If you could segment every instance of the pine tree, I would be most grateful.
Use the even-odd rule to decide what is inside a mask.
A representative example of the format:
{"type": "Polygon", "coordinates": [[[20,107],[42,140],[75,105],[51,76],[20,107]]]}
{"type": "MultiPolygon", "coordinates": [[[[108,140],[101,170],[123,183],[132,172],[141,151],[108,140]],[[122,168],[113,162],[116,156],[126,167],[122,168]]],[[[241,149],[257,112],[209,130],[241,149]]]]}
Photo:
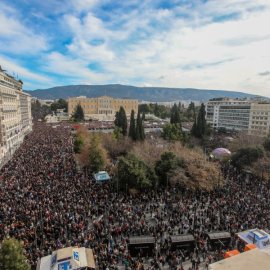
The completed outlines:
{"type": "Polygon", "coordinates": [[[174,104],[171,110],[171,115],[170,122],[171,124],[176,126],[179,130],[180,133],[182,133],[182,126],[180,112],[180,106],[178,106],[175,104],[174,104]]]}
{"type": "Polygon", "coordinates": [[[181,125],[181,120],[180,111],[179,107],[175,104],[174,104],[171,110],[171,114],[170,123],[173,124],[177,124],[181,125]]]}
{"type": "Polygon", "coordinates": [[[205,107],[205,106],[202,102],[197,118],[195,116],[195,120],[192,129],[192,133],[195,137],[200,138],[201,138],[206,135],[207,130],[206,126],[207,127],[205,116],[206,116],[205,107]]]}
{"type": "Polygon", "coordinates": [[[0,269],[3,270],[30,270],[30,266],[28,263],[26,258],[23,253],[23,249],[21,244],[18,240],[14,239],[10,238],[12,239],[7,239],[3,240],[3,241],[0,248],[0,269]]]}
{"type": "Polygon", "coordinates": [[[123,107],[121,106],[118,112],[116,112],[115,119],[115,121],[114,122],[117,127],[121,128],[121,131],[124,136],[127,135],[127,119],[125,111],[123,107]]]}
{"type": "Polygon", "coordinates": [[[141,118],[140,123],[139,129],[140,133],[140,140],[144,141],[145,139],[145,133],[143,124],[143,120],[141,118]]]}
{"type": "Polygon", "coordinates": [[[141,139],[140,126],[141,119],[140,116],[140,112],[139,110],[137,114],[136,125],[136,140],[140,140],[141,139]]]}
{"type": "Polygon", "coordinates": [[[119,111],[117,111],[115,115],[115,118],[114,122],[115,126],[119,127],[119,111]]]}
{"type": "Polygon", "coordinates": [[[136,122],[136,140],[138,140],[143,141],[145,138],[145,132],[143,124],[143,121],[141,117],[140,112],[138,112],[136,122]]]}
{"type": "Polygon", "coordinates": [[[84,112],[82,106],[79,104],[78,104],[75,109],[74,113],[73,114],[74,121],[79,122],[84,120],[84,112]]]}
{"type": "Polygon", "coordinates": [[[128,136],[133,140],[135,141],[136,139],[136,130],[135,115],[134,110],[131,111],[130,123],[129,132],[128,136]]]}
{"type": "Polygon", "coordinates": [[[142,115],[142,121],[145,121],[145,112],[143,112],[142,115]]]}
{"type": "Polygon", "coordinates": [[[197,119],[195,114],[194,122],[191,130],[191,134],[196,137],[197,137],[197,119]]]}

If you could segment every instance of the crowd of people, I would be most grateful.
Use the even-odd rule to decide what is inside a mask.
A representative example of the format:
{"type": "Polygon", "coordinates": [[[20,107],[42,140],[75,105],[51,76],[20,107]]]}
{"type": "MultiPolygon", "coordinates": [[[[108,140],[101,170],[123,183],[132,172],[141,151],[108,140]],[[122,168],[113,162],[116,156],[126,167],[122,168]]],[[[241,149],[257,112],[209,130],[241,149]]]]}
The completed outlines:
{"type": "Polygon", "coordinates": [[[116,269],[121,266],[127,269],[162,269],[166,264],[171,269],[182,269],[185,261],[190,260],[192,269],[197,269],[203,262],[206,268],[212,262],[218,260],[222,257],[222,244],[217,248],[210,245],[207,236],[208,232],[223,231],[230,232],[232,236],[230,248],[236,247],[241,248],[241,244],[235,236],[237,232],[256,227],[264,229],[270,228],[269,187],[260,179],[241,173],[229,166],[223,168],[226,181],[223,186],[210,192],[202,191],[194,192],[187,189],[174,188],[162,189],[139,195],[134,195],[124,192],[117,193],[113,187],[108,183],[102,185],[95,183],[91,176],[77,170],[73,150],[73,140],[68,126],[61,124],[56,127],[37,122],[32,133],[27,137],[10,162],[1,169],[0,190],[0,240],[9,236],[22,240],[30,264],[35,267],[39,258],[50,254],[55,250],[63,247],[72,246],[89,247],[93,249],[98,268],[103,270],[116,269]],[[139,255],[135,258],[130,255],[128,248],[129,237],[142,235],[153,236],[155,240],[155,251],[153,256],[147,259],[139,255]],[[172,235],[192,234],[195,239],[194,249],[172,251],[170,247],[172,235]]]}

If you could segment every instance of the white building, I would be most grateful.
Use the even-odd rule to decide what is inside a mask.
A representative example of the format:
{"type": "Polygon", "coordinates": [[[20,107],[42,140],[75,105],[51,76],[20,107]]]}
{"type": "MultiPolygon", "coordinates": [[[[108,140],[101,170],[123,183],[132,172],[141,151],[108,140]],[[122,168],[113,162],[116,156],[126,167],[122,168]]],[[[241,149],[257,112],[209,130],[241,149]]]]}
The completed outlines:
{"type": "Polygon", "coordinates": [[[249,134],[253,134],[266,136],[270,131],[270,102],[258,100],[237,99],[223,98],[217,98],[209,101],[206,105],[206,119],[208,123],[210,123],[213,128],[217,129],[222,128],[226,128],[227,130],[244,131],[248,132],[249,134]]]}
{"type": "Polygon", "coordinates": [[[31,102],[31,96],[27,94],[22,91],[22,81],[14,78],[6,73],[0,66],[0,165],[8,158],[12,156],[15,151],[23,141],[25,135],[32,131],[32,127],[31,102]]]}
{"type": "Polygon", "coordinates": [[[36,270],[75,270],[86,269],[84,270],[96,269],[95,261],[92,249],[81,247],[80,248],[76,247],[66,247],[68,248],[63,248],[55,251],[50,255],[43,257],[39,260],[37,265],[36,270]]]}

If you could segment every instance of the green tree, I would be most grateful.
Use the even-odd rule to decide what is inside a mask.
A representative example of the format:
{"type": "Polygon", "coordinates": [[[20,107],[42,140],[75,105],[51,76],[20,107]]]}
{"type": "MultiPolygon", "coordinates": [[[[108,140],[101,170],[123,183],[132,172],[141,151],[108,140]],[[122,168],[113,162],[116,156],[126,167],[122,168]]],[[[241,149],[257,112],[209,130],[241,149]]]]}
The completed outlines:
{"type": "Polygon", "coordinates": [[[136,139],[136,130],[135,115],[134,110],[131,111],[130,123],[129,130],[129,134],[128,134],[131,139],[135,141],[136,139]]]}
{"type": "Polygon", "coordinates": [[[144,162],[133,154],[129,154],[125,157],[120,157],[118,163],[118,178],[120,186],[120,187],[125,188],[127,184],[128,188],[134,188],[142,190],[149,189],[154,186],[155,186],[156,180],[156,176],[154,170],[150,167],[144,162]]]}
{"type": "Polygon", "coordinates": [[[178,125],[177,124],[173,124],[167,123],[163,128],[163,130],[162,135],[165,140],[174,141],[179,141],[183,138],[182,133],[178,125]]]}
{"type": "Polygon", "coordinates": [[[152,111],[149,104],[140,104],[139,107],[139,111],[145,113],[152,113],[152,111]]]}
{"type": "MultiPolygon", "coordinates": [[[[154,115],[163,119],[170,117],[170,108],[163,105],[158,105],[156,102],[155,104],[151,103],[149,104],[140,104],[139,107],[139,111],[143,114],[149,113],[154,115]]],[[[144,121],[144,117],[142,114],[142,118],[144,121]]]]}
{"type": "Polygon", "coordinates": [[[145,112],[142,112],[142,121],[145,121],[145,112]]]}
{"type": "Polygon", "coordinates": [[[23,248],[20,242],[15,239],[11,238],[11,239],[4,239],[0,247],[0,269],[3,270],[30,270],[30,266],[28,263],[26,258],[23,253],[23,248]]]}
{"type": "Polygon", "coordinates": [[[141,119],[140,124],[140,129],[139,127],[140,133],[140,138],[143,142],[145,139],[145,132],[143,123],[143,119],[141,119]]]}
{"type": "Polygon", "coordinates": [[[196,111],[195,108],[195,103],[193,102],[191,102],[188,107],[186,113],[187,118],[190,120],[194,120],[195,118],[196,111]]]}
{"type": "Polygon", "coordinates": [[[143,121],[140,114],[140,112],[139,110],[137,114],[136,125],[136,133],[135,131],[136,136],[136,140],[138,140],[143,141],[145,138],[145,133],[143,123],[143,121]]]}
{"type": "Polygon", "coordinates": [[[31,103],[31,110],[33,118],[36,122],[39,119],[44,120],[46,115],[51,114],[52,112],[49,106],[45,105],[41,105],[41,103],[37,100],[31,103]]]}
{"type": "Polygon", "coordinates": [[[115,119],[114,123],[116,124],[114,125],[118,127],[121,128],[122,133],[125,137],[127,134],[127,120],[126,113],[123,107],[121,106],[118,112],[116,112],[115,119]]]}
{"type": "Polygon", "coordinates": [[[253,164],[252,163],[256,162],[259,158],[262,158],[264,154],[262,149],[258,147],[245,147],[247,148],[242,148],[237,151],[232,157],[231,162],[234,166],[241,169],[245,167],[245,166],[249,166],[253,164]]]}
{"type": "Polygon", "coordinates": [[[81,137],[80,136],[76,136],[74,142],[74,151],[76,154],[80,153],[83,145],[83,141],[81,137]]]}
{"type": "Polygon", "coordinates": [[[82,106],[79,104],[78,104],[75,109],[74,114],[73,112],[73,117],[74,121],[78,122],[83,121],[84,121],[84,112],[82,106]]]}
{"type": "Polygon", "coordinates": [[[122,129],[117,126],[116,126],[113,131],[113,135],[114,139],[118,140],[122,137],[123,137],[122,133],[122,129]]]}
{"type": "Polygon", "coordinates": [[[173,124],[179,124],[181,127],[181,120],[179,107],[175,104],[174,104],[171,110],[171,114],[170,123],[173,124]]]}
{"type": "Polygon", "coordinates": [[[205,105],[202,103],[200,108],[199,111],[196,121],[195,120],[192,129],[192,135],[198,138],[202,138],[206,135],[208,131],[207,129],[206,118],[205,119],[206,114],[205,109],[205,105]]]}
{"type": "Polygon", "coordinates": [[[102,147],[100,141],[100,137],[99,139],[98,135],[92,135],[90,139],[89,156],[90,170],[95,173],[103,169],[104,169],[105,163],[105,158],[106,154],[104,149],[102,147]]]}
{"type": "Polygon", "coordinates": [[[140,140],[140,124],[141,120],[140,116],[140,112],[139,110],[137,114],[136,125],[136,140],[140,140]]]}
{"type": "Polygon", "coordinates": [[[50,106],[52,111],[55,112],[59,109],[64,109],[65,112],[67,112],[68,105],[67,101],[63,99],[60,99],[56,101],[51,104],[51,106],[50,106]]]}
{"type": "Polygon", "coordinates": [[[168,178],[173,172],[175,170],[180,167],[183,168],[185,167],[184,161],[180,159],[172,152],[164,152],[161,156],[160,161],[159,159],[156,163],[155,170],[156,174],[159,178],[159,183],[164,186],[168,184],[168,178]]]}

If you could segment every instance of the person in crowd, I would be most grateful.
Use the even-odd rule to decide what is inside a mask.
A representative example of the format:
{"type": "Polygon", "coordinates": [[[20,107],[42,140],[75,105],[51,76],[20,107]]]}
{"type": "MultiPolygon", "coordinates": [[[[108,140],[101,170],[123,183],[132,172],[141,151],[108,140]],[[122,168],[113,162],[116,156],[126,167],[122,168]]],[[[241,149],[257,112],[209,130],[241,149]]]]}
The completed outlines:
{"type": "Polygon", "coordinates": [[[14,237],[22,241],[30,264],[35,267],[39,258],[47,255],[60,248],[74,246],[93,248],[98,269],[117,269],[121,264],[127,269],[161,269],[167,264],[172,269],[183,269],[188,260],[192,262],[187,266],[195,270],[202,264],[200,258],[205,262],[206,270],[213,261],[220,259],[220,247],[211,247],[207,237],[208,232],[221,231],[231,232],[232,238],[231,248],[243,248],[242,244],[236,239],[236,232],[252,228],[270,228],[269,189],[260,179],[252,176],[246,182],[246,175],[239,172],[229,165],[223,167],[224,176],[227,180],[225,185],[210,192],[202,191],[193,191],[183,188],[173,188],[166,191],[161,189],[140,195],[135,195],[123,193],[116,193],[110,184],[99,185],[89,176],[77,170],[73,150],[73,139],[66,124],[60,124],[57,128],[38,122],[13,157],[1,170],[0,191],[0,241],[5,237],[14,237]],[[136,258],[129,256],[128,243],[130,236],[152,235],[155,239],[157,248],[151,264],[144,260],[142,254],[136,258]],[[171,246],[171,235],[193,234],[196,242],[194,250],[172,251],[171,246]]]}

